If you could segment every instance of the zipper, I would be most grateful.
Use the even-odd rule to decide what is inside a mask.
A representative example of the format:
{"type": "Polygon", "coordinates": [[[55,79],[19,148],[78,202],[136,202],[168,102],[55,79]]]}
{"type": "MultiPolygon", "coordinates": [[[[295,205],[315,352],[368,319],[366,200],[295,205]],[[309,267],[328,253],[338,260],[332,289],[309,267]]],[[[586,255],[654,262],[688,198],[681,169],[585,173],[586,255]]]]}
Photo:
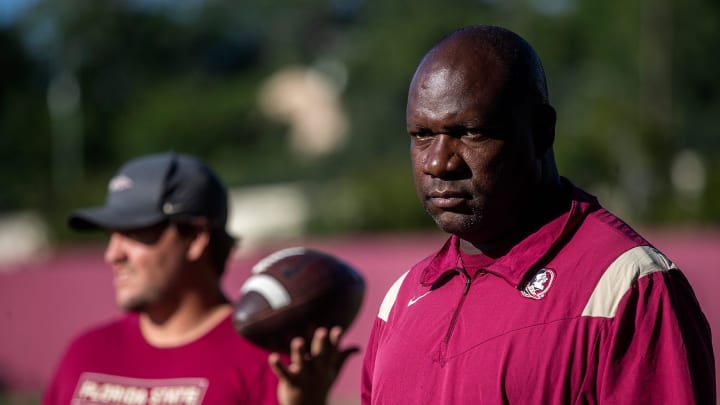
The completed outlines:
{"type": "Polygon", "coordinates": [[[472,280],[469,274],[463,269],[462,269],[461,273],[465,279],[465,285],[462,294],[451,319],[448,329],[444,337],[443,342],[446,346],[447,345],[454,329],[456,322],[465,300],[469,290],[472,280]]]}

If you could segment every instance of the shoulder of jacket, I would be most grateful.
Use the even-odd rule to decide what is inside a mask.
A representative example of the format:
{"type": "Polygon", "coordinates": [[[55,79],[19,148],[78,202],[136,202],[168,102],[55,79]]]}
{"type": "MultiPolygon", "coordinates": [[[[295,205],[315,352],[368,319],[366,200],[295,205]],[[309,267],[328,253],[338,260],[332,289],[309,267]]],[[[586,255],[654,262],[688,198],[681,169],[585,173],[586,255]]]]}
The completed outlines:
{"type": "Polygon", "coordinates": [[[620,301],[638,280],[653,273],[670,271],[678,268],[666,256],[653,247],[645,245],[634,247],[620,254],[606,269],[596,285],[583,311],[581,316],[604,317],[611,318],[615,316],[620,301]]]}
{"type": "Polygon", "coordinates": [[[387,321],[390,312],[397,298],[398,293],[403,282],[409,273],[410,269],[401,275],[392,285],[387,291],[378,311],[378,317],[384,321],[387,321]]]}

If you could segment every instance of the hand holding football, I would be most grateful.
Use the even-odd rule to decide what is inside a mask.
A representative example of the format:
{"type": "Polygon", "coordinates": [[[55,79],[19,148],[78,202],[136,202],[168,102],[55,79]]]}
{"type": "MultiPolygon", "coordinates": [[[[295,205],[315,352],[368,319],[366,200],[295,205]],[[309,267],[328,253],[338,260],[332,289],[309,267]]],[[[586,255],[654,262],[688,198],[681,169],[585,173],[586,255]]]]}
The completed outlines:
{"type": "Polygon", "coordinates": [[[253,343],[269,350],[284,353],[289,353],[291,339],[296,336],[304,337],[309,343],[315,328],[341,326],[345,331],[351,325],[359,310],[364,296],[365,284],[361,275],[346,263],[329,254],[304,248],[289,248],[274,253],[261,260],[253,267],[252,274],[241,287],[240,296],[235,305],[233,321],[237,332],[253,343]]]}

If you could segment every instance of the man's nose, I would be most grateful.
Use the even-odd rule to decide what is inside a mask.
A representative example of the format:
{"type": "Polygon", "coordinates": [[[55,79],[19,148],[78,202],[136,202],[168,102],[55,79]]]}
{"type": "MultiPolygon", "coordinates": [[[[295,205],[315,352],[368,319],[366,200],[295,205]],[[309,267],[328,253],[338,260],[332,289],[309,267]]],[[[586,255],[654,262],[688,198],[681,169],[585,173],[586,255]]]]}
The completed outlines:
{"type": "Polygon", "coordinates": [[[125,259],[125,254],[123,248],[123,242],[122,237],[119,233],[115,232],[111,232],[108,243],[106,247],[104,257],[105,261],[109,264],[114,264],[120,262],[125,259]]]}
{"type": "Polygon", "coordinates": [[[440,134],[435,137],[430,147],[426,149],[426,155],[423,165],[423,169],[425,173],[431,176],[440,178],[448,176],[450,174],[456,174],[464,170],[465,164],[462,158],[458,153],[458,144],[460,140],[454,137],[444,134],[440,134]]]}

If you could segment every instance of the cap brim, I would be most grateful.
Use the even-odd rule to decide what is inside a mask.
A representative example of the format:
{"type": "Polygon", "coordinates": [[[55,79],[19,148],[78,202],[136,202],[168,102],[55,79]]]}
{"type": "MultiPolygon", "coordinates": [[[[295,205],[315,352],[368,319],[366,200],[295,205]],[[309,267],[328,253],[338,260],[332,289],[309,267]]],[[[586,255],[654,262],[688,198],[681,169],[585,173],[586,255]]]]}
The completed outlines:
{"type": "Polygon", "coordinates": [[[76,230],[92,230],[96,229],[113,230],[127,230],[141,228],[155,225],[167,219],[164,215],[159,213],[142,215],[135,213],[124,212],[104,206],[104,207],[80,209],[70,214],[67,222],[69,227],[76,230]]]}

